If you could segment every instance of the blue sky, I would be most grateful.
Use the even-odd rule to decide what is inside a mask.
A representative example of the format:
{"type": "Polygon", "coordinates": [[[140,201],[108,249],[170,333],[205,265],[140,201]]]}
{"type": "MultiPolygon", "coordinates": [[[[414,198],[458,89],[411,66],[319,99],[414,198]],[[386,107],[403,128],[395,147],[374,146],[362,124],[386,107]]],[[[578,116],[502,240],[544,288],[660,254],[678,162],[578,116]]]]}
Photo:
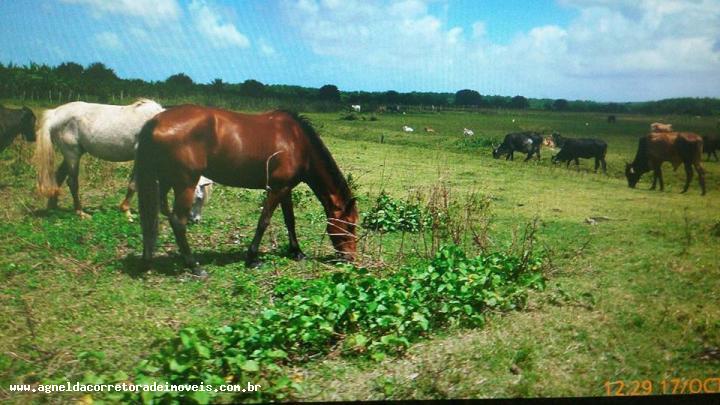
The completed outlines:
{"type": "Polygon", "coordinates": [[[342,90],[455,91],[466,87],[487,94],[614,101],[637,101],[681,96],[720,97],[720,0],[405,0],[401,1],[327,0],[226,1],[218,0],[21,0],[0,2],[0,62],[57,64],[71,60],[85,65],[99,60],[114,69],[121,77],[160,80],[182,71],[203,84],[220,77],[227,82],[240,82],[250,78],[273,84],[290,84],[318,87],[332,82],[342,90]]]}

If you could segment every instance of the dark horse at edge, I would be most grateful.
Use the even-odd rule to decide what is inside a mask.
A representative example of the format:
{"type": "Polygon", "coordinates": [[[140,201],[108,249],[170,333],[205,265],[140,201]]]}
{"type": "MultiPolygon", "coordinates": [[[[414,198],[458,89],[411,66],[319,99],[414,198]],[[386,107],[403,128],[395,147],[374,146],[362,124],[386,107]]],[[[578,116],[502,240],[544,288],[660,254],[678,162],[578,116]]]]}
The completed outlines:
{"type": "Polygon", "coordinates": [[[245,265],[252,267],[259,265],[258,252],[261,239],[277,206],[281,205],[289,237],[290,256],[298,261],[304,257],[296,237],[291,190],[301,182],[307,183],[324,208],[327,218],[327,232],[338,255],[345,260],[354,260],[356,251],[355,229],[358,218],[356,202],[341,171],[308,119],[291,112],[277,111],[256,115],[243,114],[219,109],[188,105],[183,105],[162,112],[147,122],[140,133],[136,164],[139,208],[143,237],[143,259],[147,265],[152,259],[158,232],[158,210],[167,216],[174,233],[184,263],[195,275],[206,276],[205,272],[194,258],[187,240],[186,227],[193,202],[195,187],[201,175],[228,186],[267,190],[254,238],[247,252],[245,265]],[[172,213],[167,206],[167,194],[171,188],[175,193],[172,213]]]}
{"type": "Polygon", "coordinates": [[[36,138],[35,133],[36,118],[33,112],[27,107],[23,106],[22,109],[11,109],[0,106],[0,153],[10,145],[18,134],[22,134],[24,138],[27,142],[35,142],[36,138]]]}

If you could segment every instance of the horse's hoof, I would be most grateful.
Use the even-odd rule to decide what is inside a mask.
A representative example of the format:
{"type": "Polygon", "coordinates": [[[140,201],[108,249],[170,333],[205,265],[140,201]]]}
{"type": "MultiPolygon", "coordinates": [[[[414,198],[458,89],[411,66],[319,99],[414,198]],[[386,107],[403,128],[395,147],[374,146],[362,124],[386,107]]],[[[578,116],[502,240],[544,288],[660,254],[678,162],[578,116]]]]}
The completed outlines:
{"type": "Polygon", "coordinates": [[[301,261],[305,259],[306,259],[306,255],[301,251],[296,251],[298,252],[291,252],[290,254],[290,258],[295,261],[301,261]]]}

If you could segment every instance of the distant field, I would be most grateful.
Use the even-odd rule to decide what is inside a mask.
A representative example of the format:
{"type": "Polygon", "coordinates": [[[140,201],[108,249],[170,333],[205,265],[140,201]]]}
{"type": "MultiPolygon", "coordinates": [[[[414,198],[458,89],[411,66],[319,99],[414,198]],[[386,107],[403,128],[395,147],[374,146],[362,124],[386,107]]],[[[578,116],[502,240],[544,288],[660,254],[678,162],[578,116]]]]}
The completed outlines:
{"type": "MultiPolygon", "coordinates": [[[[344,120],[345,113],[308,114],[346,175],[351,174],[358,187],[360,213],[366,213],[382,190],[399,199],[426,198],[433,188],[444,187],[459,201],[473,191],[490,199],[489,250],[506,250],[525,225],[538,218],[537,246],[549,252],[548,289],[532,293],[524,310],[494,315],[482,329],[446,329],[412,345],[405,355],[376,362],[365,358],[319,357],[287,371],[305,386],[304,400],[416,399],[606,395],[605,381],[665,380],[719,377],[720,354],[720,162],[706,162],[708,194],[702,198],[695,178],[687,194],[680,194],[685,172],[665,166],[665,192],[649,191],[650,174],[646,174],[636,189],[629,189],[623,175],[624,163],[633,159],[638,139],[654,120],[670,121],[676,129],[717,134],[717,118],[618,115],[617,124],[607,124],[605,114],[501,111],[481,113],[358,114],[359,120],[344,120]],[[582,160],[579,170],[549,163],[552,152],[542,149],[542,160],[523,162],[524,156],[516,153],[514,162],[492,159],[489,145],[518,130],[557,131],[568,137],[597,137],[608,141],[608,176],[592,173],[592,160],[582,160]],[[463,138],[462,128],[473,129],[474,138],[463,138]],[[402,133],[401,125],[413,126],[415,133],[402,133]],[[592,226],[587,219],[602,218],[592,226]]],[[[85,157],[80,176],[81,197],[92,219],[81,220],[73,214],[68,190],[62,194],[59,212],[44,212],[45,201],[35,194],[32,147],[19,139],[0,156],[0,285],[0,398],[23,402],[29,397],[14,397],[4,390],[11,383],[78,380],[85,370],[101,370],[106,364],[127,371],[155,350],[154,341],[171,337],[182,327],[210,328],[257,316],[270,299],[268,293],[283,274],[313,279],[333,268],[322,259],[330,252],[321,207],[304,185],[296,192],[298,235],[308,260],[297,264],[284,256],[288,240],[278,211],[262,243],[264,266],[247,270],[242,262],[257,221],[263,193],[217,186],[200,224],[190,227],[191,244],[211,277],[203,283],[189,279],[181,267],[169,226],[163,223],[158,270],[145,274],[136,273],[141,244],[139,224],[129,223],[116,207],[122,198],[131,163],[113,164],[85,157]]],[[[421,257],[426,248],[420,235],[394,233],[368,236],[363,253],[380,274],[393,272],[421,257]]],[[[464,247],[470,254],[475,248],[469,241],[464,247]]]]}

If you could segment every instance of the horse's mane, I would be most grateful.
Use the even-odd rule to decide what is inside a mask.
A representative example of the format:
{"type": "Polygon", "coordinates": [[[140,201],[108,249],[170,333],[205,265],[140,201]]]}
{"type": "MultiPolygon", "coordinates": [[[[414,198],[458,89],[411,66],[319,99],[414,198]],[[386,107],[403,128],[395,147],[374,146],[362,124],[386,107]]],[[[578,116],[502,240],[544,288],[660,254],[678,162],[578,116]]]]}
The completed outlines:
{"type": "Polygon", "coordinates": [[[301,115],[294,111],[281,109],[276,111],[289,115],[300,125],[311,144],[318,153],[319,157],[323,160],[330,174],[336,181],[339,185],[339,190],[342,194],[344,199],[347,200],[351,198],[351,193],[345,177],[344,177],[335,161],[309,119],[305,116],[301,115]]]}

